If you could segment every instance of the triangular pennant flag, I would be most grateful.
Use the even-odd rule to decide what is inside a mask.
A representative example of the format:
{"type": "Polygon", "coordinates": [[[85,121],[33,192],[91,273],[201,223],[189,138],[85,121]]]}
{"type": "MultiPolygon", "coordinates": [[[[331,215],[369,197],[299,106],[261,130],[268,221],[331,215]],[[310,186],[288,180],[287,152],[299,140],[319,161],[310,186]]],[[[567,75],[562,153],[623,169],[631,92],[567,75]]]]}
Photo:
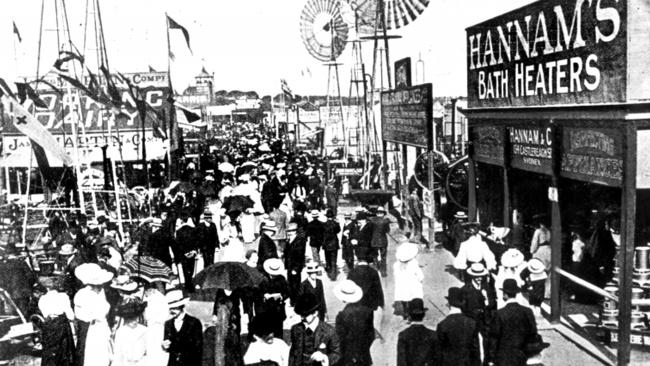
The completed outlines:
{"type": "Polygon", "coordinates": [[[14,20],[13,23],[13,32],[16,36],[17,37],[19,42],[22,42],[22,38],[15,22],[14,20]]]}
{"type": "Polygon", "coordinates": [[[191,48],[190,43],[189,33],[186,28],[182,26],[177,22],[170,17],[168,15],[167,17],[169,29],[177,29],[181,30],[185,38],[187,45],[188,49],[192,52],[191,48]]]}
{"type": "Polygon", "coordinates": [[[151,65],[147,66],[149,67],[149,72],[157,72],[157,70],[155,70],[151,65]]]}
{"type": "Polygon", "coordinates": [[[189,123],[195,122],[201,120],[201,116],[196,113],[190,109],[184,106],[177,103],[177,104],[174,105],[178,108],[177,109],[181,111],[183,115],[183,119],[189,123]]]}

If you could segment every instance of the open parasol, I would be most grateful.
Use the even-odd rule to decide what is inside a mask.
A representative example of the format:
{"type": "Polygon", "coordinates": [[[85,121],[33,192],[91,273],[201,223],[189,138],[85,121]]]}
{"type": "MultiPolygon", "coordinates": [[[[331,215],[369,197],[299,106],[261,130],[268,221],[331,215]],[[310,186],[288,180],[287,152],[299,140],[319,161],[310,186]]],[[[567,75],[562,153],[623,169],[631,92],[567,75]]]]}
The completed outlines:
{"type": "Polygon", "coordinates": [[[198,286],[202,289],[213,289],[218,288],[232,290],[250,287],[258,287],[265,279],[264,275],[255,268],[250,267],[244,263],[236,262],[218,262],[209,266],[195,276],[193,280],[194,284],[198,286]]]}
{"type": "Polygon", "coordinates": [[[247,211],[245,210],[254,206],[254,201],[247,196],[237,195],[234,196],[230,196],[225,198],[222,208],[224,208],[226,213],[230,216],[235,216],[235,217],[241,213],[247,211]]]}
{"type": "Polygon", "coordinates": [[[122,266],[130,271],[130,276],[140,278],[150,283],[158,281],[168,283],[170,282],[170,276],[172,273],[171,269],[163,262],[153,257],[136,255],[126,262],[122,266]]]}

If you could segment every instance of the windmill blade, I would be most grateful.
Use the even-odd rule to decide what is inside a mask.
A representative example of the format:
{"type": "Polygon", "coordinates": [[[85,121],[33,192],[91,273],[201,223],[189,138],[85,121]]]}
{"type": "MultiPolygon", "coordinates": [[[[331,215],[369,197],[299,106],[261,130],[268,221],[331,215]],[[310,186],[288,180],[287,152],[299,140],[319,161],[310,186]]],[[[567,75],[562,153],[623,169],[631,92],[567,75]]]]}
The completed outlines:
{"type": "MultiPolygon", "coordinates": [[[[418,16],[424,12],[429,4],[431,0],[383,0],[383,10],[385,18],[386,29],[391,30],[402,28],[416,20],[418,16]]],[[[377,17],[376,11],[379,1],[377,0],[346,0],[349,4],[356,14],[360,34],[366,35],[370,35],[374,34],[377,17]]]]}
{"type": "Polygon", "coordinates": [[[340,7],[340,0],[309,0],[305,5],[300,16],[300,25],[301,37],[308,52],[315,58],[321,61],[327,61],[334,60],[339,57],[344,50],[348,37],[349,29],[348,25],[343,19],[340,7]]]}

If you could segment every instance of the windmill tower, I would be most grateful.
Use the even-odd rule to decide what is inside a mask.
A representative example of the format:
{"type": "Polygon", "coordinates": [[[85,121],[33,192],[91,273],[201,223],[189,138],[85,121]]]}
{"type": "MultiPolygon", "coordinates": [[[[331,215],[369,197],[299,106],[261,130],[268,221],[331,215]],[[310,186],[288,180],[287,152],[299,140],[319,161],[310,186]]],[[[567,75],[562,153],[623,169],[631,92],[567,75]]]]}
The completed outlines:
{"type": "Polygon", "coordinates": [[[340,133],[344,142],[344,156],[347,155],[347,140],[344,120],[343,105],[340,88],[339,66],[342,64],[337,62],[337,58],[341,55],[345,48],[349,30],[347,23],[342,18],[339,0],[308,0],[303,9],[300,20],[301,37],[309,53],[318,60],[323,62],[328,68],[328,74],[326,98],[327,118],[322,139],[324,149],[327,132],[331,127],[334,137],[340,133]],[[332,126],[331,119],[334,115],[340,122],[340,126],[332,126]]]}

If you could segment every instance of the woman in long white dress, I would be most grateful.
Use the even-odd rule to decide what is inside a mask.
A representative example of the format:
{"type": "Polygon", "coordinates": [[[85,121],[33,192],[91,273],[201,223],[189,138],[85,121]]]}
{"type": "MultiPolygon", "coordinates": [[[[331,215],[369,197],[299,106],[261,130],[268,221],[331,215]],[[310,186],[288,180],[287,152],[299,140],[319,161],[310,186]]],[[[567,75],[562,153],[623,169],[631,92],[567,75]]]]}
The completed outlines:
{"type": "Polygon", "coordinates": [[[423,284],[424,275],[416,258],[419,251],[419,245],[407,242],[402,244],[397,248],[396,255],[397,260],[393,266],[393,271],[395,287],[395,302],[400,302],[405,312],[408,302],[415,298],[423,298],[423,284]]]}
{"type": "Polygon", "coordinates": [[[155,288],[148,288],[144,294],[144,300],[147,304],[143,315],[147,326],[146,339],[147,357],[150,365],[167,365],[169,353],[163,350],[161,346],[164,336],[164,324],[169,316],[169,310],[167,301],[164,294],[155,288]]]}
{"type": "Polygon", "coordinates": [[[107,321],[107,317],[110,307],[102,286],[113,278],[112,273],[102,269],[96,263],[85,263],[76,268],[75,275],[85,286],[77,292],[74,298],[75,310],[75,316],[78,322],[77,366],[108,366],[111,360],[110,341],[111,332],[107,321]]]}
{"type": "Polygon", "coordinates": [[[147,304],[139,300],[128,302],[118,307],[117,313],[123,320],[123,324],[116,330],[114,338],[113,358],[111,366],[137,366],[160,365],[160,363],[154,363],[150,361],[148,353],[147,335],[148,333],[147,327],[138,323],[138,318],[143,312],[147,304]]]}

